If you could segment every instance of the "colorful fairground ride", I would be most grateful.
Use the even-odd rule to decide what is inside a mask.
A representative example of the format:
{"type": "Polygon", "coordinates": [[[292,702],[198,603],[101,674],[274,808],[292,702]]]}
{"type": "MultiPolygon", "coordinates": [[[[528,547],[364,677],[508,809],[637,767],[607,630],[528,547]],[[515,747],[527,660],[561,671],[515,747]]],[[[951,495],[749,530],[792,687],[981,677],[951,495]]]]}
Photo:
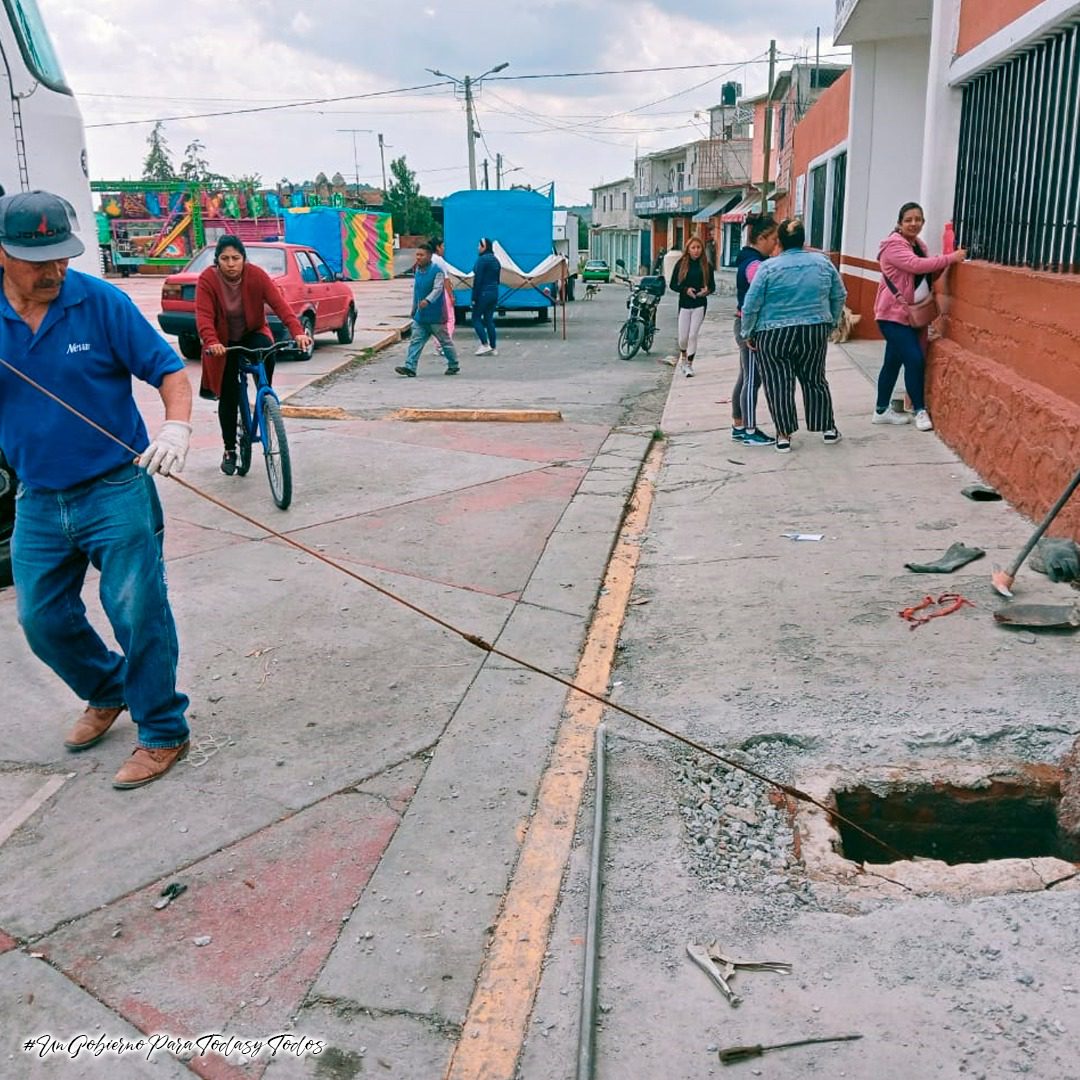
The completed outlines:
{"type": "Polygon", "coordinates": [[[240,186],[213,186],[184,182],[126,181],[93,181],[90,189],[101,197],[97,218],[104,273],[169,274],[184,266],[204,245],[216,243],[218,237],[229,232],[245,241],[275,241],[284,238],[283,211],[287,205],[296,205],[297,192],[287,196],[240,186]]]}

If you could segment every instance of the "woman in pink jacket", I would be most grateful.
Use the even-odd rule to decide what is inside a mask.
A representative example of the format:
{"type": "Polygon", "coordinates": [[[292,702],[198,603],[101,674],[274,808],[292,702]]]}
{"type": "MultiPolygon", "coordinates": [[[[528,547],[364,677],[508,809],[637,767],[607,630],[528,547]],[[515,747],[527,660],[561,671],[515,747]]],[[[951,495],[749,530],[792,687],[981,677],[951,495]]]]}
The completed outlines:
{"type": "Polygon", "coordinates": [[[872,420],[873,424],[905,424],[909,422],[908,414],[890,410],[890,398],[901,367],[905,374],[905,385],[915,416],[916,427],[922,431],[932,430],[933,424],[925,405],[925,358],[927,339],[926,328],[912,327],[907,306],[921,299],[939,273],[952,263],[963,261],[967,254],[962,248],[948,255],[930,257],[919,236],[924,224],[923,210],[917,203],[909,202],[900,207],[896,228],[881,243],[878,257],[882,273],[875,301],[874,314],[886,342],[884,360],[878,379],[876,408],[872,420]],[[886,276],[896,292],[889,287],[886,276]]]}

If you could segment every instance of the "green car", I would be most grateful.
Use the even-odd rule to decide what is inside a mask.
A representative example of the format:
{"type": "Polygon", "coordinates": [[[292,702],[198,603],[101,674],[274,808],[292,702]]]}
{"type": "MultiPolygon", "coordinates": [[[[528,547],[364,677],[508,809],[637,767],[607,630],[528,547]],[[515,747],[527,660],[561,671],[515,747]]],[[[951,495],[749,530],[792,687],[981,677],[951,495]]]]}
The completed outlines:
{"type": "Polygon", "coordinates": [[[595,259],[587,261],[582,271],[582,280],[586,282],[594,281],[597,282],[609,283],[611,279],[611,273],[609,265],[603,260],[595,259]]]}

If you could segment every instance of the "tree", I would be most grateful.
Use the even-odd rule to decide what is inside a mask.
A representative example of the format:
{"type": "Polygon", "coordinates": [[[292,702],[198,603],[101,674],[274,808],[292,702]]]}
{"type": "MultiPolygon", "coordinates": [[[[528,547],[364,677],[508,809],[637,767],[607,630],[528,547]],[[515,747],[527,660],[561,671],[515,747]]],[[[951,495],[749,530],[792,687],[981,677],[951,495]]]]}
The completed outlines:
{"type": "Polygon", "coordinates": [[[203,155],[206,147],[196,138],[185,148],[184,157],[180,166],[179,175],[182,180],[195,183],[204,183],[212,177],[207,159],[203,155]]]}
{"type": "Polygon", "coordinates": [[[437,230],[431,208],[431,200],[421,194],[414,172],[408,169],[406,160],[403,156],[391,161],[390,171],[393,178],[385,194],[384,209],[392,215],[395,232],[404,235],[430,235],[437,230]]]}
{"type": "Polygon", "coordinates": [[[146,141],[149,149],[143,165],[143,179],[153,181],[172,181],[176,179],[176,172],[168,148],[163,122],[157,121],[146,141]]]}

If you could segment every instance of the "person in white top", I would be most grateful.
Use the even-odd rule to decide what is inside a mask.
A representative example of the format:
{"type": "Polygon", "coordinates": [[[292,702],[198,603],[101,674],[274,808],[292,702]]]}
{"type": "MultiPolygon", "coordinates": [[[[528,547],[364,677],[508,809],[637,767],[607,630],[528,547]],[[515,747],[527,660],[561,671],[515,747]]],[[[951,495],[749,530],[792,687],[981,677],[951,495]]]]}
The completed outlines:
{"type": "MultiPolygon", "coordinates": [[[[430,242],[434,250],[431,262],[444,273],[446,281],[446,310],[447,314],[446,327],[448,335],[452,340],[456,324],[456,319],[453,288],[450,280],[451,272],[451,267],[444,257],[444,242],[442,238],[433,238],[430,242]]],[[[441,345],[437,345],[437,350],[441,355],[442,351],[441,345]]]]}

